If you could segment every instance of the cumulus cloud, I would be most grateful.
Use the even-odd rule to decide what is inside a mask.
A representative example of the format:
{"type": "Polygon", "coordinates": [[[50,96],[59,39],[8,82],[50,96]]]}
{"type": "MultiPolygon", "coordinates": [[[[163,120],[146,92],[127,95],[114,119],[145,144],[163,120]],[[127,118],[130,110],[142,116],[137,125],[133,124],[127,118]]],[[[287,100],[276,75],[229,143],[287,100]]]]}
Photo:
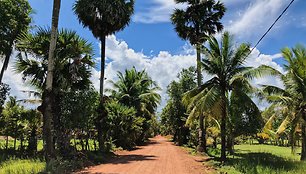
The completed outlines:
{"type": "MultiPolygon", "coordinates": [[[[110,88],[112,87],[108,81],[110,80],[115,81],[117,80],[117,73],[118,71],[122,72],[126,69],[130,69],[134,66],[137,70],[141,70],[145,69],[147,71],[154,81],[156,81],[162,89],[160,93],[162,97],[162,102],[161,106],[164,106],[167,99],[166,90],[167,86],[171,81],[176,79],[178,74],[183,68],[187,68],[195,65],[196,60],[194,54],[187,54],[173,55],[166,51],[161,51],[158,55],[154,56],[147,56],[140,52],[136,52],[132,49],[128,47],[128,45],[125,41],[121,41],[117,40],[115,36],[111,36],[107,38],[106,55],[110,61],[106,66],[105,71],[106,84],[105,85],[106,88],[110,88]]],[[[96,70],[93,70],[93,75],[92,80],[96,88],[99,89],[99,80],[100,72],[96,70]]]]}
{"type": "MultiPolygon", "coordinates": [[[[157,55],[152,57],[145,55],[141,52],[137,52],[132,49],[128,45],[125,41],[119,41],[115,36],[111,36],[107,38],[107,51],[106,55],[110,61],[106,66],[105,72],[106,82],[106,88],[111,88],[112,86],[106,81],[111,80],[116,81],[117,79],[117,71],[123,72],[125,69],[129,69],[135,66],[137,70],[141,70],[145,69],[149,74],[159,85],[163,90],[159,92],[162,96],[162,102],[159,111],[165,104],[168,97],[166,93],[167,85],[172,81],[177,79],[177,75],[183,68],[187,68],[191,66],[195,66],[196,58],[193,48],[187,45],[184,48],[183,54],[173,55],[166,51],[162,51],[157,55]]],[[[284,73],[284,71],[282,67],[273,61],[273,60],[282,56],[280,54],[270,55],[261,54],[259,50],[255,49],[254,51],[247,60],[245,64],[248,66],[257,67],[261,65],[268,65],[284,73]]],[[[257,86],[267,84],[283,87],[282,82],[274,77],[266,77],[262,78],[255,79],[252,83],[257,86]]],[[[98,90],[99,88],[99,82],[100,72],[96,70],[93,70],[93,75],[92,80],[98,90]]],[[[207,81],[209,77],[207,74],[202,74],[207,81]]]]}
{"type": "MultiPolygon", "coordinates": [[[[261,54],[259,50],[258,49],[254,49],[254,50],[247,60],[245,64],[247,66],[255,67],[256,68],[260,66],[261,65],[266,65],[271,67],[275,69],[284,74],[286,73],[282,66],[273,61],[275,59],[282,58],[282,56],[281,54],[269,55],[261,54]]],[[[268,76],[264,76],[266,77],[258,78],[254,79],[252,83],[256,86],[265,85],[271,85],[276,86],[282,88],[284,88],[284,85],[280,79],[276,77],[268,76]]]]}

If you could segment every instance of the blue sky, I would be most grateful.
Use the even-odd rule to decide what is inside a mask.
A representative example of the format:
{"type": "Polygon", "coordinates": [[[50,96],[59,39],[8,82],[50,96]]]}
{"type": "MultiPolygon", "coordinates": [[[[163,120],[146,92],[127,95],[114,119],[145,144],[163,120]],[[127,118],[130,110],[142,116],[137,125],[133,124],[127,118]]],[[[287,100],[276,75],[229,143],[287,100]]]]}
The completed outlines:
{"type": "MultiPolygon", "coordinates": [[[[135,51],[142,52],[146,54],[157,54],[161,51],[168,51],[173,54],[177,54],[181,51],[181,47],[185,44],[176,34],[169,20],[169,14],[174,7],[174,0],[136,0],[135,9],[135,14],[133,18],[133,22],[123,31],[116,34],[118,39],[126,41],[135,51]]],[[[286,46],[292,47],[297,43],[305,43],[306,35],[306,23],[304,7],[306,6],[306,1],[300,0],[296,1],[271,32],[262,42],[258,48],[263,54],[275,54],[282,48],[286,46]]],[[[274,7],[277,11],[272,14],[273,17],[269,16],[252,16],[255,18],[249,18],[250,21],[254,21],[261,20],[260,25],[256,26],[250,26],[250,30],[242,31],[250,33],[245,37],[239,37],[239,33],[234,33],[239,42],[244,42],[255,43],[275,18],[272,18],[281,12],[285,5],[289,3],[289,0],[282,0],[281,5],[274,7]]],[[[83,37],[94,43],[99,43],[86,28],[85,30],[79,23],[72,10],[74,0],[63,0],[60,19],[60,27],[68,28],[75,30],[83,37]]],[[[223,20],[224,26],[228,27],[244,13],[249,10],[260,1],[268,4],[272,0],[224,0],[228,10],[223,20]]],[[[36,14],[33,15],[35,25],[42,26],[50,26],[52,1],[40,0],[29,0],[36,14]]],[[[99,49],[98,44],[95,44],[96,51],[96,55],[99,56],[99,49]]],[[[259,8],[257,14],[263,13],[259,8]]],[[[269,7],[273,12],[273,7],[269,7]]],[[[268,11],[267,15],[271,15],[268,11]]]]}
{"type": "MultiPolygon", "coordinates": [[[[185,5],[176,5],[173,0],[136,0],[135,11],[131,24],[125,30],[107,38],[107,44],[106,53],[107,57],[106,76],[107,80],[116,80],[117,71],[123,71],[134,66],[138,69],[146,69],[150,75],[160,86],[163,90],[160,92],[163,99],[161,107],[164,105],[167,99],[166,89],[168,84],[177,77],[177,73],[183,68],[195,65],[195,59],[194,50],[187,42],[180,39],[175,32],[170,20],[170,15],[174,8],[181,8],[185,5]]],[[[251,43],[253,46],[257,41],[288,4],[292,0],[222,0],[228,9],[222,21],[226,30],[231,32],[235,37],[237,43],[246,42],[251,43]]],[[[286,46],[293,47],[298,43],[306,45],[306,0],[295,0],[292,6],[250,56],[245,65],[256,67],[263,64],[271,66],[278,69],[283,72],[280,49],[286,46]]],[[[93,43],[95,50],[95,55],[97,62],[99,62],[99,41],[94,38],[88,29],[84,29],[77,19],[72,10],[74,0],[62,0],[62,5],[60,17],[60,27],[75,30],[82,37],[93,43]]],[[[52,4],[53,0],[28,0],[35,12],[32,16],[33,18],[33,25],[46,27],[51,25],[52,4]]],[[[13,68],[14,61],[11,61],[10,66],[4,77],[4,82],[10,84],[12,89],[10,94],[15,95],[19,98],[28,98],[19,91],[31,88],[23,83],[20,74],[14,73],[13,68]]],[[[267,77],[254,80],[254,85],[263,84],[282,86],[281,80],[271,77],[267,77]]],[[[99,89],[99,77],[100,69],[98,64],[97,68],[92,70],[93,75],[92,81],[96,88],[99,89]]],[[[106,81],[106,87],[111,88],[110,84],[106,81]]],[[[203,73],[205,79],[210,77],[203,73]]]]}

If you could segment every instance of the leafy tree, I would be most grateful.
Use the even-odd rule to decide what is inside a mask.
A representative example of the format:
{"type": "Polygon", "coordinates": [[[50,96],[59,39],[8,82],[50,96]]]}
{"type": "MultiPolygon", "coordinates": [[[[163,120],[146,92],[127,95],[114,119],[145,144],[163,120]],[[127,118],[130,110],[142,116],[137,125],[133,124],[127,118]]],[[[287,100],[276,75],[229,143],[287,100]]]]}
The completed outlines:
{"type": "Polygon", "coordinates": [[[105,55],[106,37],[116,32],[124,29],[130,22],[131,16],[134,11],[134,0],[102,0],[104,1],[98,0],[77,0],[74,6],[75,13],[78,17],[80,22],[82,23],[84,27],[88,27],[96,38],[100,39],[101,43],[101,64],[100,87],[100,105],[102,109],[101,117],[97,124],[98,130],[98,139],[101,151],[102,149],[103,140],[102,137],[102,132],[101,121],[104,116],[103,111],[103,95],[104,85],[105,63],[105,55]]]}
{"type": "Polygon", "coordinates": [[[221,115],[221,161],[226,161],[226,124],[229,113],[229,99],[233,92],[237,94],[236,96],[244,98],[244,101],[248,101],[252,103],[252,101],[248,95],[248,93],[252,92],[253,88],[249,82],[249,80],[265,73],[272,73],[271,68],[266,66],[261,66],[256,69],[249,67],[245,67],[244,64],[251,47],[247,44],[241,44],[236,48],[233,44],[233,40],[229,33],[225,31],[220,42],[218,42],[216,38],[212,37],[208,38],[208,47],[205,47],[203,51],[206,57],[202,61],[202,65],[205,72],[212,76],[212,78],[206,82],[200,87],[190,91],[184,97],[184,103],[190,101],[189,107],[192,108],[191,115],[197,113],[201,113],[205,112],[214,115],[221,115]]]}
{"type": "Polygon", "coordinates": [[[2,82],[2,80],[4,73],[8,66],[10,57],[11,56],[14,44],[18,36],[23,32],[27,32],[29,25],[31,21],[30,15],[32,11],[31,7],[28,1],[26,0],[1,0],[0,7],[0,20],[1,18],[0,25],[0,61],[3,57],[4,62],[1,70],[0,77],[0,85],[2,82]]]}
{"type": "Polygon", "coordinates": [[[170,98],[167,103],[166,107],[164,108],[162,113],[161,116],[161,123],[167,127],[167,132],[170,133],[174,134],[174,141],[178,142],[178,144],[183,145],[181,144],[187,143],[187,137],[189,133],[188,129],[185,125],[187,118],[186,112],[187,112],[186,108],[183,104],[182,101],[182,97],[184,93],[196,87],[196,80],[195,67],[191,67],[187,69],[183,69],[178,75],[178,81],[172,81],[169,85],[167,89],[167,92],[170,98]]]}
{"type": "Polygon", "coordinates": [[[14,97],[10,96],[8,102],[7,102],[4,110],[3,111],[3,116],[1,119],[2,124],[4,124],[4,129],[3,131],[6,136],[7,136],[6,145],[6,150],[8,147],[8,136],[10,136],[14,138],[14,150],[16,149],[16,145],[17,139],[18,138],[20,137],[20,133],[22,130],[24,125],[23,124],[21,114],[23,112],[24,108],[17,103],[16,97],[14,97]]]}
{"type": "MultiPolygon", "coordinates": [[[[181,38],[185,40],[189,40],[192,45],[195,46],[197,53],[197,83],[199,87],[202,84],[201,63],[201,50],[202,46],[209,36],[221,31],[222,31],[223,27],[222,23],[220,21],[224,14],[226,10],[224,4],[218,1],[212,0],[175,0],[176,3],[186,3],[188,7],[184,10],[180,9],[175,10],[171,17],[172,22],[175,26],[175,30],[181,38]]],[[[204,143],[203,137],[205,137],[203,127],[203,117],[204,116],[200,115],[199,120],[200,125],[199,134],[199,142],[198,151],[202,151],[205,150],[203,143],[204,143]]]]}
{"type": "Polygon", "coordinates": [[[89,143],[89,139],[95,138],[93,133],[94,125],[94,121],[97,116],[96,111],[98,107],[99,96],[97,91],[91,86],[88,88],[82,89],[65,92],[61,93],[60,102],[60,106],[61,124],[63,128],[62,131],[64,131],[62,135],[66,139],[65,144],[61,144],[66,147],[62,149],[69,149],[71,136],[73,133],[81,138],[82,143],[85,136],[85,146],[82,146],[84,150],[88,150],[89,143]]]}
{"type": "Polygon", "coordinates": [[[143,142],[149,136],[148,131],[150,127],[150,119],[155,118],[154,114],[159,103],[161,98],[161,96],[157,93],[160,89],[156,83],[156,82],[151,79],[145,70],[141,71],[137,71],[135,67],[125,71],[125,75],[118,71],[118,76],[119,80],[116,82],[111,82],[114,88],[106,90],[111,93],[113,98],[118,100],[118,101],[126,106],[130,107],[134,107],[136,110],[136,115],[146,119],[142,126],[143,130],[143,134],[139,138],[138,142],[143,142]]]}

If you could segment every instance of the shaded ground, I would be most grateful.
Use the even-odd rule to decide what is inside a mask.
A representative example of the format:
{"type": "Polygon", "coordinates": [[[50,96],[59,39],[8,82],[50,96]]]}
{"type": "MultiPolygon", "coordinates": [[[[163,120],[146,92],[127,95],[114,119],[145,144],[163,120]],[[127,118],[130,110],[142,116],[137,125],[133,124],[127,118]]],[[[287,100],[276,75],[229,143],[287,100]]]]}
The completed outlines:
{"type": "Polygon", "coordinates": [[[128,151],[117,152],[119,158],[115,158],[109,161],[105,164],[103,164],[89,168],[77,174],[202,174],[211,173],[212,169],[206,167],[201,163],[203,157],[196,156],[192,156],[182,149],[174,145],[165,138],[160,136],[150,139],[150,142],[145,146],[140,146],[135,150],[126,152],[128,151]]]}

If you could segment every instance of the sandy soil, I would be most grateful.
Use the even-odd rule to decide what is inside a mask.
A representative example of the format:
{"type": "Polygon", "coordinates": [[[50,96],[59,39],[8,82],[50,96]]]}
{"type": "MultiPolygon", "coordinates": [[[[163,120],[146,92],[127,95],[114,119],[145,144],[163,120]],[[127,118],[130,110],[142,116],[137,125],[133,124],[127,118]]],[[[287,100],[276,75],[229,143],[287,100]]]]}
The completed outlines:
{"type": "Polygon", "coordinates": [[[202,164],[203,157],[197,156],[193,156],[189,155],[186,151],[174,145],[165,138],[157,135],[157,137],[150,139],[149,145],[137,147],[137,149],[132,151],[125,151],[117,152],[118,158],[111,160],[107,163],[92,167],[77,173],[80,174],[201,174],[212,173],[213,169],[206,167],[202,164]]]}

